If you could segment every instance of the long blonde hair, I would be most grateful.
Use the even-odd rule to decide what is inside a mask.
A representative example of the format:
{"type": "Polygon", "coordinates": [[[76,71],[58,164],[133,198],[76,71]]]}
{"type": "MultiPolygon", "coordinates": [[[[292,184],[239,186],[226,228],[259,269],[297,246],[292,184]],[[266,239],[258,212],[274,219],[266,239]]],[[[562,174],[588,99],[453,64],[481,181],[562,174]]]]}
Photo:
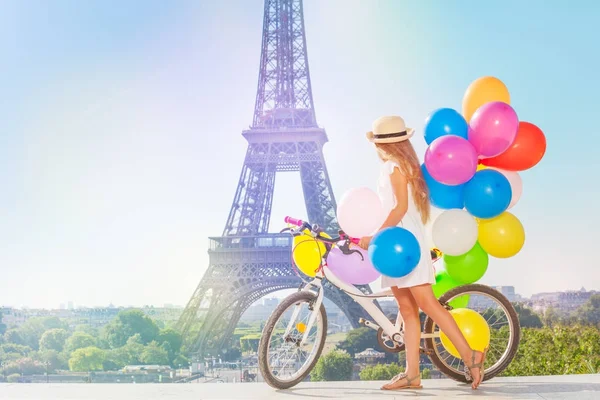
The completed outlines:
{"type": "Polygon", "coordinates": [[[424,179],[419,160],[415,151],[409,140],[392,143],[375,143],[378,155],[382,161],[395,161],[400,167],[401,172],[405,175],[412,190],[414,203],[421,216],[421,219],[424,225],[429,221],[430,215],[430,205],[428,188],[424,179]]]}

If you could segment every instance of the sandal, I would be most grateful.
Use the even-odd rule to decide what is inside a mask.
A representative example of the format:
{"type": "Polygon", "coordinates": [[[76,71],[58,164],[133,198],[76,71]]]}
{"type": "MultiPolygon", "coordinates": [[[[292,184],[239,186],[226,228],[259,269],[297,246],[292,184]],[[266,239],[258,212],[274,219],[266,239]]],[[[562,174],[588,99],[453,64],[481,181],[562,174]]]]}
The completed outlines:
{"type": "Polygon", "coordinates": [[[408,375],[405,373],[401,373],[392,379],[392,381],[385,385],[381,387],[381,390],[390,390],[413,389],[422,389],[422,385],[413,385],[412,382],[420,377],[420,374],[412,378],[408,378],[408,375]],[[394,384],[403,379],[406,379],[406,383],[407,384],[392,388],[386,388],[386,386],[394,384]]]}
{"type": "MultiPolygon", "coordinates": [[[[472,352],[471,365],[467,367],[466,362],[464,369],[466,380],[469,382],[474,382],[473,377],[470,370],[477,368],[480,372],[480,378],[479,385],[483,382],[485,372],[484,365],[489,347],[482,352],[476,351],[475,350],[472,352]],[[482,353],[482,358],[479,363],[475,363],[475,357],[477,352],[482,353]]],[[[476,387],[472,388],[476,390],[476,387]]]]}

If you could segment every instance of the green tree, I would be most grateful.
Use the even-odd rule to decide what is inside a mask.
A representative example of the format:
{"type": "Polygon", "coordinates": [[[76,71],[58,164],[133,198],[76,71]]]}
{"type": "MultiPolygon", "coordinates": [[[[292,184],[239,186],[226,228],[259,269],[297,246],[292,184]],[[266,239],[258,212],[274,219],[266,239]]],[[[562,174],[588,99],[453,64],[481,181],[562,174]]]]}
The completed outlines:
{"type": "Polygon", "coordinates": [[[7,328],[6,324],[3,323],[3,315],[1,311],[0,312],[0,336],[1,336],[5,333],[7,328]]]}
{"type": "Polygon", "coordinates": [[[81,348],[92,347],[96,346],[96,339],[89,334],[82,331],[75,331],[66,341],[65,346],[65,350],[70,353],[76,350],[81,348]]]}
{"type": "Polygon", "coordinates": [[[72,353],[68,363],[71,371],[79,372],[96,371],[101,371],[103,368],[103,363],[105,359],[105,352],[97,347],[89,347],[83,348],[77,350],[72,353]]]}
{"type": "Polygon", "coordinates": [[[519,303],[515,303],[514,306],[515,310],[518,314],[519,320],[521,327],[540,328],[543,326],[542,320],[540,316],[531,309],[519,303]]]}
{"type": "Polygon", "coordinates": [[[428,368],[424,368],[422,371],[421,375],[422,379],[430,379],[431,377],[431,372],[428,368]]]}
{"type": "Polygon", "coordinates": [[[589,324],[598,326],[600,329],[600,294],[595,294],[591,296],[591,297],[577,312],[577,318],[580,323],[588,325],[589,324]]]}
{"type": "Polygon", "coordinates": [[[377,364],[375,365],[366,367],[361,371],[359,375],[361,380],[366,380],[370,381],[377,380],[389,380],[391,379],[403,371],[403,369],[397,364],[377,364]]]}
{"type": "Polygon", "coordinates": [[[141,357],[144,350],[144,346],[141,342],[140,334],[136,334],[129,338],[124,346],[106,351],[105,364],[106,370],[115,370],[120,369],[127,365],[133,365],[142,364],[141,357]]]}
{"type": "Polygon", "coordinates": [[[152,319],[139,310],[128,310],[126,311],[121,311],[118,315],[105,329],[105,336],[111,348],[117,348],[125,345],[128,339],[138,333],[143,344],[147,344],[156,339],[159,332],[158,327],[152,319]]]}
{"type": "Polygon", "coordinates": [[[179,368],[180,364],[182,368],[186,368],[189,367],[190,363],[189,359],[183,355],[179,354],[174,360],[173,359],[172,366],[175,367],[179,368]]]}
{"type": "Polygon", "coordinates": [[[12,343],[6,343],[2,345],[1,344],[0,349],[6,354],[11,354],[9,353],[18,354],[21,356],[27,356],[32,350],[30,347],[12,343]]]}
{"type": "Polygon", "coordinates": [[[6,363],[6,365],[3,369],[3,374],[8,375],[8,374],[17,373],[25,375],[39,374],[43,374],[45,371],[45,367],[38,361],[30,357],[24,357],[17,360],[6,363]]]}
{"type": "Polygon", "coordinates": [[[63,351],[64,347],[66,341],[69,336],[69,334],[65,329],[56,328],[45,331],[42,335],[39,342],[39,350],[54,350],[58,352],[63,351]]]}
{"type": "Polygon", "coordinates": [[[69,368],[66,355],[55,350],[42,350],[38,352],[37,357],[41,362],[46,362],[49,364],[48,367],[49,372],[54,372],[58,370],[64,370],[69,368]]]}
{"type": "Polygon", "coordinates": [[[19,345],[25,345],[25,342],[21,336],[21,335],[18,329],[13,328],[6,331],[4,335],[4,338],[7,343],[11,343],[19,345]]]}
{"type": "Polygon", "coordinates": [[[39,347],[39,342],[45,331],[52,329],[63,329],[68,330],[68,324],[56,317],[36,317],[29,319],[17,329],[20,337],[22,339],[22,343],[20,343],[28,346],[37,351],[39,347]]]}
{"type": "Polygon", "coordinates": [[[367,348],[379,348],[377,341],[376,331],[370,328],[362,327],[349,331],[345,339],[337,344],[337,348],[345,351],[353,357],[357,353],[363,351],[367,348]]]}
{"type": "Polygon", "coordinates": [[[522,329],[522,338],[516,356],[502,375],[508,376],[521,376],[554,375],[584,373],[600,368],[600,330],[594,327],[583,327],[575,325],[573,326],[561,326],[547,327],[540,329],[526,328],[522,329]]]}
{"type": "Polygon", "coordinates": [[[154,341],[145,346],[140,358],[143,364],[152,365],[169,365],[169,357],[168,352],[159,346],[157,342],[154,341]]]}
{"type": "Polygon", "coordinates": [[[130,363],[130,356],[125,347],[126,346],[116,349],[105,350],[105,359],[103,363],[103,367],[104,371],[112,371],[119,370],[126,366],[126,365],[139,364],[139,362],[130,363]]]}
{"type": "Polygon", "coordinates": [[[171,328],[167,328],[160,331],[160,332],[156,340],[160,345],[165,342],[169,343],[170,348],[173,353],[178,354],[180,351],[182,344],[182,337],[180,333],[171,328]]]}
{"type": "Polygon", "coordinates": [[[81,324],[76,326],[74,331],[77,332],[82,332],[87,334],[93,337],[99,337],[100,333],[99,329],[88,324],[81,324]]]}
{"type": "Polygon", "coordinates": [[[334,350],[320,358],[311,373],[311,381],[346,381],[352,379],[353,365],[353,359],[347,352],[339,350],[334,350]]]}

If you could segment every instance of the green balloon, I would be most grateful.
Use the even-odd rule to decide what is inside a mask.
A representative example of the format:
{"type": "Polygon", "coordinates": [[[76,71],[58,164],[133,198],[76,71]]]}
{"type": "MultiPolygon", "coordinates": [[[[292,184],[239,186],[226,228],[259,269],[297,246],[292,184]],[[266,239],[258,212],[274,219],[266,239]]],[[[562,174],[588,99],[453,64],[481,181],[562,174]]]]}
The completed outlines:
{"type": "MultiPolygon", "coordinates": [[[[449,275],[447,271],[441,269],[436,275],[436,283],[432,287],[435,296],[439,299],[443,294],[452,289],[460,285],[460,283],[456,281],[449,275]]],[[[454,308],[465,308],[468,306],[469,298],[468,294],[457,298],[448,303],[454,308]]]]}
{"type": "Polygon", "coordinates": [[[486,272],[489,262],[489,256],[477,241],[475,245],[471,250],[464,254],[459,256],[454,256],[444,255],[443,257],[447,272],[453,280],[461,284],[471,284],[477,282],[486,272]]]}

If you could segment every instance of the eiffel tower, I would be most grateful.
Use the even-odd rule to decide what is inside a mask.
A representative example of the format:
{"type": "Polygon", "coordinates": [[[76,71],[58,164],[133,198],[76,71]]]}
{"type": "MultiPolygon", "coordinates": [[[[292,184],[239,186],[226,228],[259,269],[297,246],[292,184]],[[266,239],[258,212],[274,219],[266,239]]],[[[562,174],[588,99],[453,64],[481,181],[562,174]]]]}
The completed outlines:
{"type": "MultiPolygon", "coordinates": [[[[313,100],[307,55],[302,0],[265,0],[259,78],[252,126],[241,133],[248,143],[248,147],[234,199],[222,236],[210,238],[209,256],[210,262],[208,269],[192,296],[178,322],[178,328],[183,336],[187,351],[198,356],[215,355],[231,346],[233,331],[245,310],[264,295],[283,289],[298,288],[303,281],[294,271],[291,262],[291,235],[268,233],[275,181],[278,172],[300,172],[303,192],[308,218],[334,236],[339,228],[335,215],[336,205],[322,150],[323,146],[328,140],[325,130],[317,125],[313,100]]],[[[358,327],[359,318],[366,316],[361,308],[347,295],[326,282],[325,295],[345,313],[353,327],[358,327]]],[[[361,286],[363,293],[371,293],[369,286],[361,286]]]]}

